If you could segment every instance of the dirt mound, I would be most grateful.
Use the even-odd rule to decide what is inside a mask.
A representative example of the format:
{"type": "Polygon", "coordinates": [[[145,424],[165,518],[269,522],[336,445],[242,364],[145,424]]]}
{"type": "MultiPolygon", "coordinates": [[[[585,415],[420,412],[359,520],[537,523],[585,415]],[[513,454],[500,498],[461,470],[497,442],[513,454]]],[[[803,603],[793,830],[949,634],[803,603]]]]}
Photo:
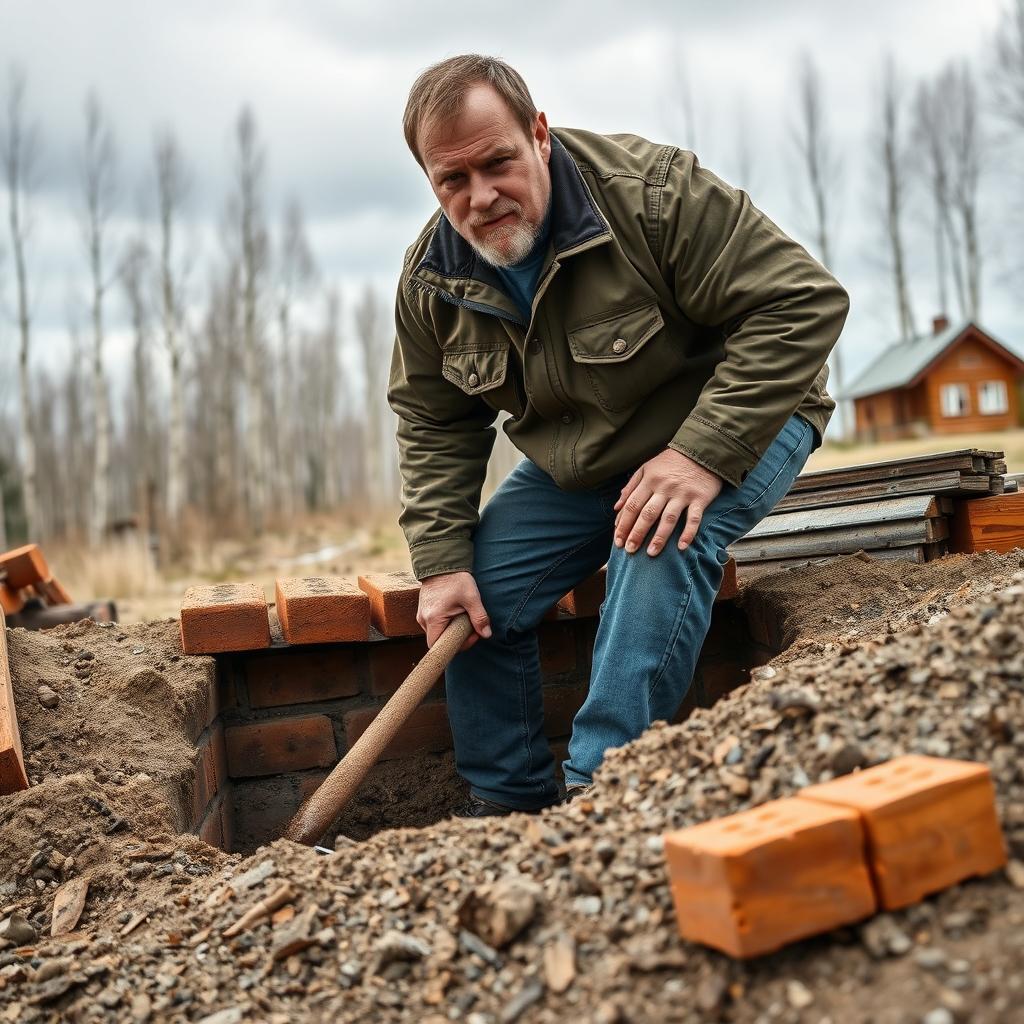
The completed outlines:
{"type": "MultiPolygon", "coordinates": [[[[197,879],[191,839],[149,837],[178,847],[175,897],[137,890],[130,899],[93,907],[81,938],[40,945],[29,958],[0,950],[0,1020],[198,1020],[222,1010],[216,1021],[449,1021],[495,1024],[516,1021],[815,1021],[850,1022],[1013,1021],[1024,985],[1024,894],[1002,876],[962,885],[914,907],[744,965],[678,941],[663,863],[662,832],[793,792],[806,784],[907,751],[985,761],[993,767],[1004,828],[1014,857],[1024,857],[1024,778],[1018,768],[1024,743],[1024,584],[1018,556],[950,559],[947,585],[938,564],[883,569],[856,560],[763,578],[746,590],[745,602],[774,601],[795,645],[735,694],[677,727],[657,726],[636,742],[609,755],[590,797],[545,813],[377,833],[360,844],[344,840],[331,858],[280,841],[242,862],[208,862],[213,872],[197,879]],[[225,939],[223,930],[287,882],[295,894],[274,916],[225,939]],[[129,905],[146,910],[146,919],[124,937],[119,934],[129,905]]],[[[95,767],[53,779],[56,818],[69,821],[75,798],[120,799],[115,815],[158,781],[96,782],[95,767]]],[[[14,807],[50,814],[24,794],[0,804],[4,833],[15,820],[14,807]]],[[[24,840],[0,849],[0,878],[11,869],[9,856],[26,852],[24,840]]],[[[26,879],[19,877],[8,905],[24,898],[26,879]]],[[[128,853],[112,844],[106,855],[119,863],[128,853]]],[[[40,776],[49,755],[31,769],[40,776]]]]}

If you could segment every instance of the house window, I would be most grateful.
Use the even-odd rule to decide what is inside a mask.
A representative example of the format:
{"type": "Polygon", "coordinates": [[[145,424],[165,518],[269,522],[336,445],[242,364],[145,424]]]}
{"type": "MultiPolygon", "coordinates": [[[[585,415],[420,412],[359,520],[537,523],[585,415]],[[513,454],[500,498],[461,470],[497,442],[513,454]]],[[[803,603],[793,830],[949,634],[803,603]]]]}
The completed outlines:
{"type": "Polygon", "coordinates": [[[966,384],[946,384],[941,387],[941,408],[943,417],[958,417],[967,415],[969,410],[969,392],[966,384]]]}
{"type": "Polygon", "coordinates": [[[1006,413],[1008,409],[1007,388],[1004,380],[982,382],[979,386],[979,408],[981,413],[989,415],[1006,413]]]}

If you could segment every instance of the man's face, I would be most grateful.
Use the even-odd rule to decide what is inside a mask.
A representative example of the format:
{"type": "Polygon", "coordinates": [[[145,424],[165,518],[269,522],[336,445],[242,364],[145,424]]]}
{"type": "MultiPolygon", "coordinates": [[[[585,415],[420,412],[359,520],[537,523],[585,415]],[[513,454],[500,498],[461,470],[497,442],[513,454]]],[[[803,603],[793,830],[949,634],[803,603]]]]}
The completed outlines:
{"type": "Polygon", "coordinates": [[[449,123],[423,125],[419,146],[431,187],[452,227],[491,265],[506,267],[527,256],[538,236],[546,214],[551,190],[548,165],[551,145],[545,115],[539,112],[529,138],[499,94],[491,86],[480,84],[468,89],[461,112],[449,123]]]}

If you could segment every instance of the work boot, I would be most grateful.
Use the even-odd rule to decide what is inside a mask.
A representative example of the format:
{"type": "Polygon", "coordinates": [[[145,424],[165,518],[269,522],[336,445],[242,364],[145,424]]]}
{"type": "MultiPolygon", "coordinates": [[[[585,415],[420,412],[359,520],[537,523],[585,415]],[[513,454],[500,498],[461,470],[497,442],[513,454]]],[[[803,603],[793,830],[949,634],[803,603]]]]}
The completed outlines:
{"type": "Polygon", "coordinates": [[[498,804],[470,793],[466,803],[456,808],[453,813],[454,817],[468,819],[501,816],[506,816],[517,812],[517,809],[498,804]]]}
{"type": "Polygon", "coordinates": [[[576,783],[565,786],[565,795],[562,802],[566,804],[570,803],[576,798],[580,796],[585,795],[591,790],[593,784],[576,783]]]}

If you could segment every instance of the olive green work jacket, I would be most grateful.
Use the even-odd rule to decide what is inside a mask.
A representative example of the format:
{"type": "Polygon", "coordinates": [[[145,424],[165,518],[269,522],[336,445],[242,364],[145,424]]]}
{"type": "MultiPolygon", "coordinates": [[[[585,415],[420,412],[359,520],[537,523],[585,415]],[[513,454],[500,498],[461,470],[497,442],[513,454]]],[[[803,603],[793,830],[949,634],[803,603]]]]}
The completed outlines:
{"type": "Polygon", "coordinates": [[[387,398],[396,414],[403,497],[401,518],[416,578],[473,568],[472,536],[499,410],[511,414],[502,427],[512,442],[564,490],[590,488],[672,447],[738,487],[794,411],[814,425],[818,445],[835,405],[825,390],[828,356],[839,337],[848,309],[848,295],[828,271],[752,204],[748,196],[701,167],[693,153],[630,135],[604,136],[576,129],[553,129],[550,168],[552,188],[551,239],[528,324],[489,263],[481,259],[438,210],[406,254],[396,302],[396,334],[387,398]]]}

